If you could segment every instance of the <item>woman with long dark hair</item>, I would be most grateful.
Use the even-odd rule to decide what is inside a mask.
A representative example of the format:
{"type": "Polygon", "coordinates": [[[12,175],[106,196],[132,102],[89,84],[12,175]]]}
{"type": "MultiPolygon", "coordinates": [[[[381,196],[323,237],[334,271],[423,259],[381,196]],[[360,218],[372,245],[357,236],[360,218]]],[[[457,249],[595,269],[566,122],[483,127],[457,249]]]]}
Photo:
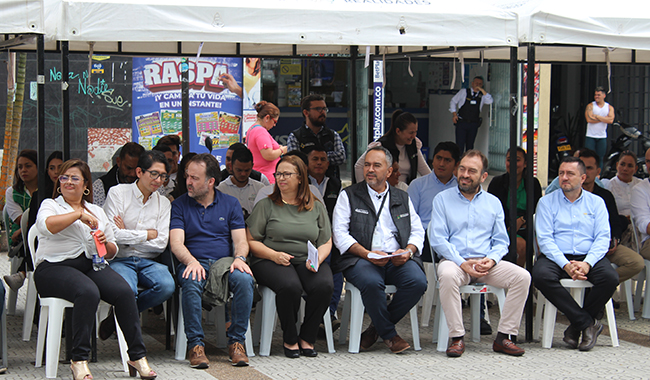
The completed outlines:
{"type": "MultiPolygon", "coordinates": [[[[418,128],[418,122],[414,115],[399,109],[393,112],[391,120],[391,127],[389,131],[376,141],[369,144],[368,149],[380,145],[389,150],[394,159],[399,165],[400,176],[399,181],[408,184],[419,175],[428,175],[431,171],[421,151],[422,143],[416,136],[418,128]]],[[[357,181],[361,181],[363,177],[363,169],[366,153],[364,153],[355,164],[355,174],[357,181]]]]}

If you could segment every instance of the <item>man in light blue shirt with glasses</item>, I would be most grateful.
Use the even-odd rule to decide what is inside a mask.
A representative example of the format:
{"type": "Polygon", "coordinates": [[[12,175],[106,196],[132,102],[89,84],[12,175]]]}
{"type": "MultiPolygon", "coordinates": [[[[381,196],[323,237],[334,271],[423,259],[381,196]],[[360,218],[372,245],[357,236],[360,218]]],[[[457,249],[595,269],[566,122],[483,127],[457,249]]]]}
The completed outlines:
{"type": "Polygon", "coordinates": [[[539,247],[541,252],[533,269],[533,280],[535,285],[549,301],[565,314],[571,323],[564,333],[564,341],[572,348],[587,351],[594,347],[597,337],[602,331],[603,327],[596,317],[611,297],[619,283],[618,275],[605,256],[610,246],[610,235],[609,216],[605,203],[602,198],[582,189],[582,185],[586,178],[586,167],[580,158],[568,157],[561,162],[558,176],[561,189],[541,198],[537,206],[535,226],[539,247]],[[581,308],[577,303],[568,290],[561,285],[560,280],[570,278],[577,280],[587,280],[593,284],[581,308]],[[578,344],[582,333],[582,341],[578,344]]]}

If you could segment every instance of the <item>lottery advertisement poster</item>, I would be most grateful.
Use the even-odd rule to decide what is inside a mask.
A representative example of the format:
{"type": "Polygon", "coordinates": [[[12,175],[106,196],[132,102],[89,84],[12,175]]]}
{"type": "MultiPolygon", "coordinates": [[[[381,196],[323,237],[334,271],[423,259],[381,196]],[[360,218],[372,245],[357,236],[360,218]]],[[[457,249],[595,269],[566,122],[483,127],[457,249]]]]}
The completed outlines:
{"type": "MultiPolygon", "coordinates": [[[[212,152],[223,166],[226,149],[230,144],[241,141],[242,127],[242,99],[244,95],[243,72],[243,58],[208,57],[204,58],[188,58],[189,66],[190,135],[186,137],[190,140],[190,151],[198,153],[208,153],[205,142],[208,136],[212,141],[212,152]]],[[[151,149],[162,136],[169,134],[181,135],[182,125],[181,72],[181,58],[133,58],[133,140],[141,144],[147,149],[151,149]]]]}

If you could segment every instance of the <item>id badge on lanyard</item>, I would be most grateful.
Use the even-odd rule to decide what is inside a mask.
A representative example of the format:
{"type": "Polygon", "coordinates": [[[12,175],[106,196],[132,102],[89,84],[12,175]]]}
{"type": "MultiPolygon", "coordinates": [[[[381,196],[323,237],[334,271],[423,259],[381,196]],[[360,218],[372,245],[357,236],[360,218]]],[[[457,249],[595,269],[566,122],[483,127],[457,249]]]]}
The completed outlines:
{"type": "Polygon", "coordinates": [[[389,191],[384,196],[381,203],[380,207],[377,213],[377,222],[374,229],[371,246],[371,251],[381,251],[383,242],[383,234],[378,227],[379,219],[385,203],[386,199],[389,195],[389,191]]]}

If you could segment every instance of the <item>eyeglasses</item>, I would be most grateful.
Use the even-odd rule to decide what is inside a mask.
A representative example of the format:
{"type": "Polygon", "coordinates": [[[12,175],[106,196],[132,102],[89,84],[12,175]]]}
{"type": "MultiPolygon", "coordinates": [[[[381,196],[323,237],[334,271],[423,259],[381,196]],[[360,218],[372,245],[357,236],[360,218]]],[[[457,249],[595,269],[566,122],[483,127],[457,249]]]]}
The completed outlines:
{"type": "Polygon", "coordinates": [[[60,183],[64,183],[71,182],[74,184],[77,184],[81,182],[82,180],[82,178],[78,176],[76,176],[60,175],[58,178],[60,182],[60,183]]]}
{"type": "Polygon", "coordinates": [[[314,110],[320,113],[323,112],[328,113],[329,111],[330,110],[326,107],[311,107],[313,108],[309,108],[309,110],[314,110]]]}
{"type": "Polygon", "coordinates": [[[164,183],[169,177],[169,175],[160,173],[156,171],[148,170],[144,170],[149,173],[150,177],[154,180],[158,179],[160,177],[164,183]]]}
{"type": "Polygon", "coordinates": [[[284,172],[276,172],[274,175],[276,179],[280,179],[289,178],[294,175],[298,175],[298,173],[284,172]]]}

